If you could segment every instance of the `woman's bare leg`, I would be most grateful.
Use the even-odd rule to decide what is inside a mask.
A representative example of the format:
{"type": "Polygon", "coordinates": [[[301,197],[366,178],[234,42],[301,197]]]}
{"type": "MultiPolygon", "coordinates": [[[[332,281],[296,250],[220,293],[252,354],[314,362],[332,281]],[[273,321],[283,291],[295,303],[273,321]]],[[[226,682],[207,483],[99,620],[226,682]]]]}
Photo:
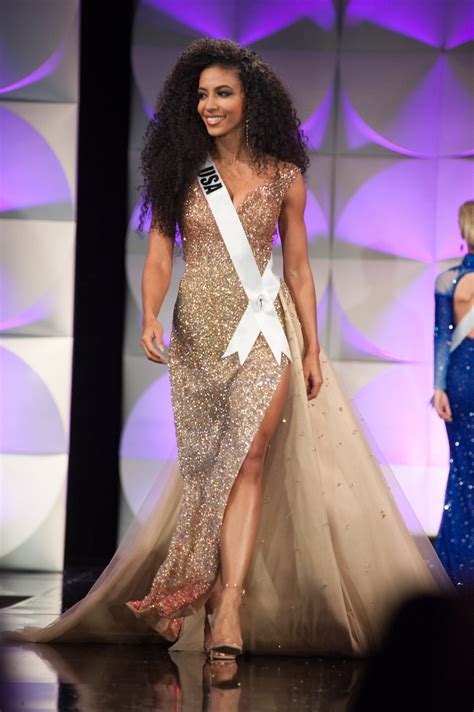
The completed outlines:
{"type": "Polygon", "coordinates": [[[289,384],[290,366],[288,365],[283,374],[250,448],[235,480],[229,496],[222,525],[220,545],[221,566],[220,579],[224,587],[217,605],[213,635],[215,641],[241,644],[239,609],[241,601],[241,592],[253,553],[261,512],[261,488],[264,459],[271,438],[280,420],[286,399],[289,384]]]}

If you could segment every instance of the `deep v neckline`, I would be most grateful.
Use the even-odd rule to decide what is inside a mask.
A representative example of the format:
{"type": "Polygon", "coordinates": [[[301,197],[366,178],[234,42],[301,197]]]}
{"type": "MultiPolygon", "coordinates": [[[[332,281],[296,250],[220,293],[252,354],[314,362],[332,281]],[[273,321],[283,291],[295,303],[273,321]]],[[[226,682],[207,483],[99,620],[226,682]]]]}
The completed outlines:
{"type": "Polygon", "coordinates": [[[232,204],[237,213],[241,207],[251,195],[264,187],[270,183],[275,179],[275,175],[271,177],[262,183],[256,186],[248,191],[240,202],[236,206],[229,190],[224,182],[226,188],[232,203],[232,204]]]}
{"type": "MultiPolygon", "coordinates": [[[[260,184],[249,190],[238,204],[239,205],[235,205],[234,200],[226,183],[223,178],[221,173],[219,171],[219,175],[228,194],[234,208],[238,212],[242,206],[247,200],[250,196],[275,180],[278,174],[278,169],[273,173],[275,174],[260,184]]],[[[216,165],[216,169],[219,170],[216,165]]]]}

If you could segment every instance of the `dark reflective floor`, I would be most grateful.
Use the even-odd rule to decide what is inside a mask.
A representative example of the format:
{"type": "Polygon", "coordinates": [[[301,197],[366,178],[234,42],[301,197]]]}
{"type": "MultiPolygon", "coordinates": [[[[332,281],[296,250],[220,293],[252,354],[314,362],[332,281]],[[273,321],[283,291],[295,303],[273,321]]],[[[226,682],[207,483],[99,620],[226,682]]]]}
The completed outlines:
{"type": "MultiPolygon", "coordinates": [[[[472,654],[474,635],[474,589],[453,597],[420,597],[407,602],[390,622],[384,646],[370,661],[343,659],[245,656],[230,664],[209,664],[203,654],[169,653],[159,645],[4,645],[2,649],[0,712],[52,710],[91,712],[153,711],[176,712],[308,712],[474,712],[474,658],[472,654]]],[[[36,574],[0,572],[0,622],[2,630],[19,628],[25,625],[45,625],[85,595],[101,571],[89,569],[68,571],[64,574],[36,574]]]]}
{"type": "MultiPolygon", "coordinates": [[[[211,665],[202,654],[180,653],[169,654],[159,645],[45,645],[3,646],[2,712],[17,710],[79,710],[83,712],[135,710],[150,710],[171,712],[235,712],[245,710],[262,712],[297,711],[343,712],[350,709],[365,663],[342,659],[246,657],[239,658],[237,663],[211,665]]],[[[96,578],[98,570],[71,570],[63,574],[32,574],[0,572],[1,629],[14,629],[26,624],[45,625],[61,611],[83,596],[96,578]]]]}
{"type": "Polygon", "coordinates": [[[204,655],[192,653],[167,653],[156,646],[42,645],[32,649],[11,648],[7,653],[6,668],[10,700],[8,709],[77,710],[92,712],[103,710],[162,710],[167,712],[209,710],[213,712],[233,712],[238,710],[281,711],[332,710],[345,711],[358,680],[359,666],[351,662],[296,659],[245,658],[237,664],[209,664],[204,655]]]}

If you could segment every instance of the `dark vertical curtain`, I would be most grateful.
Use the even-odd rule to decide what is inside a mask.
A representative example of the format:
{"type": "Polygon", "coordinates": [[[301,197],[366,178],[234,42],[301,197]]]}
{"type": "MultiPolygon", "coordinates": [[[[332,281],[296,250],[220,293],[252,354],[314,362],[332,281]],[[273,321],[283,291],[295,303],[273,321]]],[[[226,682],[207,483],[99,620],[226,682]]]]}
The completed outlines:
{"type": "Polygon", "coordinates": [[[100,564],[109,558],[116,546],[119,485],[119,441],[121,429],[122,368],[122,351],[125,283],[124,250],[127,222],[127,175],[131,74],[130,48],[134,0],[124,0],[114,3],[101,3],[96,0],[82,0],[80,10],[80,92],[78,142],[77,231],[70,453],[69,459],[65,565],[100,564]]]}

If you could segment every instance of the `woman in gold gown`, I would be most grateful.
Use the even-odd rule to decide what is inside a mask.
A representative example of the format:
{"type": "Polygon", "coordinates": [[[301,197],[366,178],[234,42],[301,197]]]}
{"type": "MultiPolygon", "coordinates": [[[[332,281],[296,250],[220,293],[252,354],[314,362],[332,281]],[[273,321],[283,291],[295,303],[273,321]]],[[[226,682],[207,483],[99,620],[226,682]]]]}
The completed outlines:
{"type": "Polygon", "coordinates": [[[169,366],[179,462],[161,474],[110,563],[86,597],[45,628],[27,628],[15,636],[38,642],[163,640],[173,641],[173,650],[212,650],[215,657],[250,652],[365,655],[377,645],[389,615],[408,595],[449,589],[449,581],[424,533],[405,524],[395,486],[385,476],[317,338],[315,289],[309,264],[303,215],[306,197],[303,175],[309,163],[298,120],[287,92],[270,68],[254,53],[230,41],[205,39],[195,42],[182,54],[165,84],[148,130],[142,160],[144,183],[142,221],[148,210],[152,219],[142,285],[144,319],[141,344],[148,359],[169,366]],[[198,177],[205,159],[211,159],[240,222],[261,276],[270,264],[277,224],[283,248],[284,276],[271,306],[289,348],[275,354],[262,329],[245,355],[228,348],[250,303],[245,287],[246,276],[238,272],[198,177]],[[175,304],[169,354],[164,351],[162,327],[157,317],[170,282],[177,224],[181,235],[185,268],[175,304]]]}

